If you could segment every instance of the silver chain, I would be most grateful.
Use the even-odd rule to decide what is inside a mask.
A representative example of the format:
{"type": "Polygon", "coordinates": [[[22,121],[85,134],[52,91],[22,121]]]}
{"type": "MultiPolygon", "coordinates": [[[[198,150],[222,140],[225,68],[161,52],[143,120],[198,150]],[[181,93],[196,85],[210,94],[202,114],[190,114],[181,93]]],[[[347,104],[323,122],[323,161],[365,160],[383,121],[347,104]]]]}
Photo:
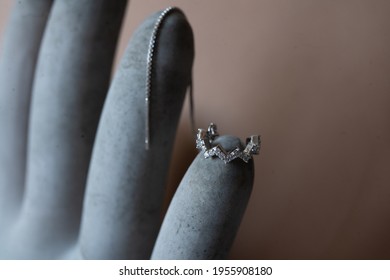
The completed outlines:
{"type": "MultiPolygon", "coordinates": [[[[152,83],[153,61],[156,45],[160,31],[162,23],[166,16],[174,11],[181,12],[181,10],[175,7],[169,7],[162,11],[157,20],[154,26],[149,44],[147,56],[146,90],[145,101],[145,149],[148,150],[150,145],[150,103],[152,87],[152,83]]],[[[193,94],[192,76],[189,86],[190,114],[192,129],[194,130],[195,125],[194,122],[193,94]]]]}

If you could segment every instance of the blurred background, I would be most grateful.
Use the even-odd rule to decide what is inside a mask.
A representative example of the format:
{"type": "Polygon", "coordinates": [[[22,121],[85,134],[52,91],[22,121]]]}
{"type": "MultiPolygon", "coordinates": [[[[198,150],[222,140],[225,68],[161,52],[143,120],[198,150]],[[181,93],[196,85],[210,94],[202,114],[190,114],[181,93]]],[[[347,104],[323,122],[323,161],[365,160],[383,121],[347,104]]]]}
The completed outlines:
{"type": "MultiPolygon", "coordinates": [[[[156,1],[130,0],[123,26],[116,56],[117,63],[132,33],[145,17],[158,10],[171,6],[180,7],[186,14],[194,30],[196,53],[194,69],[196,127],[206,128],[211,121],[217,123],[221,134],[236,135],[243,139],[252,134],[260,134],[262,138],[262,149],[259,156],[254,158],[256,173],[253,192],[230,256],[235,259],[390,259],[390,22],[390,2],[385,0],[343,0],[339,1],[287,0],[222,0],[202,1],[198,0],[156,1]]],[[[180,122],[170,174],[166,205],[196,153],[191,133],[187,102],[180,122]]],[[[0,39],[13,1],[0,0],[0,39]]]]}

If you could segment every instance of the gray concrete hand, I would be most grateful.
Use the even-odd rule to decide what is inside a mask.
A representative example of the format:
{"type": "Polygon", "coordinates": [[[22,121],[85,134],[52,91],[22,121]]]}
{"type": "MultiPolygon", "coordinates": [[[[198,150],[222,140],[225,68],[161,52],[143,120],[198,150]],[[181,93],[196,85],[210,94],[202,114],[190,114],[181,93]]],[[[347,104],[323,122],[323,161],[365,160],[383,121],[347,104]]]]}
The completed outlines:
{"type": "MultiPolygon", "coordinates": [[[[147,18],[135,32],[110,86],[110,74],[117,40],[127,0],[80,0],[59,1],[39,0],[35,1],[23,0],[16,3],[5,35],[0,65],[0,259],[61,259],[65,258],[98,259],[150,259],[154,247],[153,258],[224,258],[230,247],[249,197],[253,181],[253,163],[233,162],[227,165],[217,159],[205,159],[198,155],[186,174],[172,203],[155,245],[160,226],[160,218],[163,193],[176,130],[187,87],[190,82],[194,53],[192,30],[183,13],[176,12],[169,15],[162,26],[155,55],[150,112],[150,131],[151,141],[149,150],[144,149],[146,58],[151,34],[159,12],[147,18]]],[[[227,147],[238,140],[232,137],[221,138],[219,142],[227,147]]]]}

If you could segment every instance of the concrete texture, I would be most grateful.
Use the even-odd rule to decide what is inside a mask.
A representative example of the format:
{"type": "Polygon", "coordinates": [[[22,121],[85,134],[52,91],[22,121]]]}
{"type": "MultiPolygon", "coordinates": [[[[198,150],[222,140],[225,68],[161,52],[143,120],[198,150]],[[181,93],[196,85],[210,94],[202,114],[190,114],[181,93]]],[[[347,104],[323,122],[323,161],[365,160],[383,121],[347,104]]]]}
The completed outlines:
{"type": "MultiPolygon", "coordinates": [[[[10,35],[5,48],[2,72],[9,80],[5,80],[1,103],[17,102],[16,112],[3,110],[4,116],[19,117],[21,124],[6,124],[11,134],[16,126],[19,130],[3,141],[5,149],[16,136],[21,138],[14,146],[24,153],[15,158],[16,169],[21,177],[18,184],[10,180],[17,177],[14,173],[3,175],[9,181],[3,184],[1,205],[5,217],[12,219],[12,224],[3,224],[0,230],[0,258],[23,259],[150,259],[160,226],[161,210],[166,179],[178,122],[187,88],[190,83],[194,54],[194,44],[192,30],[184,14],[177,10],[169,14],[162,24],[154,58],[150,112],[150,149],[145,151],[145,114],[146,56],[153,27],[160,13],[154,14],[145,20],[135,33],[124,56],[109,91],[95,140],[95,133],[108,86],[112,59],[126,1],[111,3],[107,1],[74,1],[56,1],[49,18],[36,70],[34,69],[45,22],[43,16],[31,28],[36,32],[25,38],[27,43],[32,45],[27,54],[33,56],[27,62],[30,67],[23,71],[22,63],[12,64],[10,59],[15,38],[10,35]],[[25,84],[16,95],[8,94],[19,81],[16,73],[21,73],[21,80],[25,84]],[[33,93],[28,132],[27,125],[31,89],[33,93]],[[26,178],[23,164],[26,160],[26,144],[28,149],[26,178]],[[9,63],[17,69],[9,72],[5,62],[9,63]],[[14,207],[16,217],[11,215],[10,206],[14,207]],[[32,76],[35,75],[35,84],[32,90],[32,76]],[[84,197],[84,185],[88,188],[84,197]]],[[[204,159],[200,154],[189,169],[172,202],[161,229],[153,257],[159,259],[212,259],[225,258],[233,242],[251,192],[253,181],[253,162],[246,164],[239,159],[227,165],[218,159],[204,159]]],[[[235,137],[220,137],[214,142],[221,143],[227,151],[242,143],[235,137]]],[[[18,31],[25,28],[26,22],[19,23],[20,6],[10,26],[18,31]]],[[[46,3],[46,16],[51,6],[46,3]]],[[[4,156],[2,164],[9,163],[4,156]]]]}
{"type": "MultiPolygon", "coordinates": [[[[200,153],[189,168],[171,202],[158,236],[151,259],[225,259],[232,245],[250,196],[252,189],[254,177],[254,170],[253,159],[246,164],[239,158],[227,164],[217,158],[204,159],[203,153],[200,153]]],[[[231,136],[221,136],[214,141],[215,144],[220,143],[228,152],[241,144],[239,139],[231,136]]]]}
{"type": "Polygon", "coordinates": [[[93,259],[149,259],[159,228],[164,188],[177,126],[187,87],[190,83],[194,52],[192,30],[183,14],[176,11],[167,16],[162,25],[155,55],[151,97],[150,118],[151,122],[150,130],[151,134],[150,149],[145,151],[145,101],[146,59],[150,37],[159,12],[147,18],[135,32],[122,60],[111,86],[100,122],[90,168],[83,214],[80,242],[80,251],[75,253],[82,258],[93,259]]]}
{"type": "MultiPolygon", "coordinates": [[[[251,134],[261,134],[264,146],[259,156],[255,158],[256,179],[250,201],[229,258],[256,259],[346,259],[350,258],[371,259],[390,259],[390,202],[390,126],[389,122],[390,90],[389,75],[390,71],[389,0],[320,1],[305,0],[295,1],[246,0],[242,6],[236,0],[213,0],[201,5],[200,1],[178,0],[173,2],[183,10],[191,23],[196,41],[196,62],[194,66],[195,101],[198,127],[206,127],[210,121],[216,122],[225,134],[237,135],[242,139],[251,134]]],[[[172,159],[170,189],[175,190],[189,163],[193,160],[193,140],[190,136],[188,114],[183,112],[172,159]]],[[[172,0],[147,1],[143,0],[131,0],[121,34],[117,57],[121,57],[131,35],[142,20],[153,12],[173,4],[172,0]]],[[[16,0],[1,0],[0,14],[4,15],[10,2],[16,0]]],[[[6,18],[0,16],[0,33],[6,18]]],[[[22,50],[15,47],[15,54],[22,50]]]]}
{"type": "Polygon", "coordinates": [[[125,10],[126,1],[94,0],[72,0],[68,1],[56,1],[50,15],[41,48],[35,78],[29,127],[26,190],[21,212],[17,222],[11,229],[7,243],[3,250],[8,258],[57,258],[60,253],[77,239],[79,230],[83,197],[89,163],[97,125],[109,83],[112,61],[123,14],[125,10]]]}
{"type": "MultiPolygon", "coordinates": [[[[298,1],[237,0],[213,0],[204,5],[192,0],[179,0],[174,3],[184,10],[193,28],[196,41],[196,60],[194,71],[196,118],[199,127],[207,127],[210,121],[215,121],[225,134],[237,135],[242,139],[251,134],[261,134],[264,145],[259,156],[254,158],[256,178],[251,198],[230,255],[234,259],[390,259],[390,114],[390,38],[388,29],[390,25],[390,1],[383,0],[323,1],[302,0],[298,1]]],[[[172,163],[170,189],[174,190],[182,176],[183,162],[190,162],[193,156],[182,155],[193,147],[193,141],[188,138],[188,114],[183,113],[172,163]]],[[[171,0],[148,1],[132,0],[120,42],[119,54],[137,23],[150,12],[170,4],[171,0]]]]}
{"type": "MultiPolygon", "coordinates": [[[[14,220],[22,201],[24,188],[26,160],[27,131],[31,93],[36,63],[43,33],[48,15],[52,4],[52,0],[39,0],[35,1],[23,0],[15,3],[4,35],[0,61],[0,125],[1,129],[0,138],[0,229],[6,227],[14,220]]],[[[0,232],[0,240],[2,235],[0,232]]]]}

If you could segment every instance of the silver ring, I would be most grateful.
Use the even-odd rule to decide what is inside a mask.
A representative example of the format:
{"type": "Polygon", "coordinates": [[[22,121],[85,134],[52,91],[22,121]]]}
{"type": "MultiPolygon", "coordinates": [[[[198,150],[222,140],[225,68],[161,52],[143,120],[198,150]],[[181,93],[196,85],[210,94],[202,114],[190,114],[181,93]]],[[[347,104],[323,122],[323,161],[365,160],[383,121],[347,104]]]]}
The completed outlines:
{"type": "Polygon", "coordinates": [[[242,150],[239,146],[229,152],[224,150],[222,146],[218,144],[213,147],[212,144],[215,138],[219,136],[216,124],[211,123],[207,129],[198,129],[197,137],[196,142],[196,146],[203,154],[205,158],[209,158],[215,156],[219,157],[223,162],[228,163],[237,158],[241,158],[244,162],[248,163],[249,160],[252,159],[252,155],[256,155],[259,154],[261,141],[259,135],[252,135],[246,139],[246,147],[242,150]]]}

